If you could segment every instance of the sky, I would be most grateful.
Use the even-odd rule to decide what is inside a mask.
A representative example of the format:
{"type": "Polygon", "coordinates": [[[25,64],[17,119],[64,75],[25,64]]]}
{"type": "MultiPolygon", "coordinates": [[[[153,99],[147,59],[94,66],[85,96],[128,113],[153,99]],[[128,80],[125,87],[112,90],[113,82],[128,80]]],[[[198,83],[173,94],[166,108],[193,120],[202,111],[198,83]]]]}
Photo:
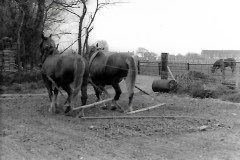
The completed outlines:
{"type": "Polygon", "coordinates": [[[117,51],[121,52],[130,51],[136,51],[138,47],[142,47],[152,52],[159,53],[166,52],[170,54],[185,54],[189,52],[194,53],[201,53],[201,50],[213,49],[216,50],[240,50],[240,0],[131,0],[127,3],[108,7],[101,10],[98,13],[94,23],[94,29],[91,33],[90,44],[95,42],[98,40],[105,40],[108,42],[110,51],[117,51]]]}

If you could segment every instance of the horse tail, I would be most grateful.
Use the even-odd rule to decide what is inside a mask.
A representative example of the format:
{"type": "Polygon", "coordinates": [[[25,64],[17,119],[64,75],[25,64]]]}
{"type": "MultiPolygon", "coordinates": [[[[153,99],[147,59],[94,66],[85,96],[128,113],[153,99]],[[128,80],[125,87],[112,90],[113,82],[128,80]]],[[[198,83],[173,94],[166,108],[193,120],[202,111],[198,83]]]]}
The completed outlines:
{"type": "Polygon", "coordinates": [[[81,57],[79,59],[79,57],[75,59],[74,62],[74,79],[73,86],[74,84],[74,89],[72,93],[72,99],[74,99],[78,94],[81,88],[83,81],[83,79],[85,71],[86,65],[84,61],[81,57]]]}
{"type": "Polygon", "coordinates": [[[134,92],[134,89],[136,80],[137,72],[137,68],[133,57],[128,57],[126,60],[127,65],[128,63],[128,69],[129,67],[128,71],[127,76],[125,80],[126,82],[127,88],[129,95],[130,103],[131,103],[134,92]]]}

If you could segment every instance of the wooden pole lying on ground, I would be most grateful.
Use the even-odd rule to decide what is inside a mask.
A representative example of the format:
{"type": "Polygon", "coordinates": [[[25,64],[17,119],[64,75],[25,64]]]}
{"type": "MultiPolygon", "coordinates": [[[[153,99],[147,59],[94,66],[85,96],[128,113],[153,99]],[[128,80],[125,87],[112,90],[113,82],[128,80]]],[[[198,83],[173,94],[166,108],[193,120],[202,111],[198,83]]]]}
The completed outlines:
{"type": "Polygon", "coordinates": [[[111,101],[112,101],[112,98],[110,98],[97,102],[90,104],[78,107],[72,109],[75,110],[87,108],[93,107],[97,105],[111,101]]]}
{"type": "Polygon", "coordinates": [[[102,117],[81,117],[81,119],[136,119],[151,118],[164,118],[169,119],[184,118],[194,118],[205,119],[204,117],[200,117],[186,116],[104,116],[102,117]]]}
{"type": "Polygon", "coordinates": [[[237,90],[238,92],[239,88],[239,66],[236,66],[235,77],[235,83],[236,87],[235,85],[235,90],[237,90]]]}
{"type": "Polygon", "coordinates": [[[130,112],[126,113],[128,114],[132,114],[140,112],[149,110],[155,108],[165,105],[165,103],[159,103],[159,104],[145,108],[144,108],[130,112]]]}
{"type": "Polygon", "coordinates": [[[152,99],[157,101],[160,102],[160,100],[155,96],[150,95],[148,92],[135,85],[135,89],[136,88],[145,94],[151,97],[152,99]]]}

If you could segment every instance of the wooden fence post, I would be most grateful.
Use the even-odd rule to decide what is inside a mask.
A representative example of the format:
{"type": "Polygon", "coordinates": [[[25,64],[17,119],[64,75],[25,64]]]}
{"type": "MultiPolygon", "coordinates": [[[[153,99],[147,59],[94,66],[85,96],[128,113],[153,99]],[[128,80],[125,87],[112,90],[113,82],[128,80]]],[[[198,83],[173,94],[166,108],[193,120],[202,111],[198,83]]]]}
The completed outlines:
{"type": "Polygon", "coordinates": [[[138,74],[140,74],[140,60],[138,60],[137,64],[138,74]]]}
{"type": "Polygon", "coordinates": [[[190,65],[191,64],[187,63],[187,71],[191,70],[190,69],[190,65]]]}
{"type": "Polygon", "coordinates": [[[225,81],[225,68],[223,68],[222,73],[222,81],[225,81]]]}
{"type": "Polygon", "coordinates": [[[236,74],[235,72],[235,79],[236,77],[235,82],[235,89],[238,90],[239,90],[239,67],[240,66],[236,65],[236,71],[235,69],[236,74]]]}
{"type": "Polygon", "coordinates": [[[158,71],[160,77],[161,73],[161,64],[162,63],[158,62],[158,69],[159,73],[158,71]]]}
{"type": "Polygon", "coordinates": [[[162,67],[161,68],[161,79],[168,79],[168,68],[167,70],[168,62],[168,53],[162,53],[161,56],[162,67]]]}

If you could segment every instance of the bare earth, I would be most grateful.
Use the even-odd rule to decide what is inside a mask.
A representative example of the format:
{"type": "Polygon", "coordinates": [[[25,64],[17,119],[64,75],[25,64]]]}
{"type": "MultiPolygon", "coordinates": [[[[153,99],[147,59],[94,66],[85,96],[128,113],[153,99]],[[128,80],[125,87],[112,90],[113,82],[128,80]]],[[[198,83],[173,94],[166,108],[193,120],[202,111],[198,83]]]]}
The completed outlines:
{"type": "MultiPolygon", "coordinates": [[[[0,99],[0,148],[0,155],[2,160],[34,159],[39,160],[45,159],[49,160],[60,159],[68,160],[73,159],[102,159],[106,160],[119,159],[139,159],[145,160],[149,159],[178,160],[184,159],[201,160],[240,160],[240,105],[213,99],[196,99],[168,94],[159,94],[157,97],[161,103],[166,103],[166,105],[160,107],[149,111],[139,113],[134,115],[151,116],[174,116],[172,117],[158,118],[136,119],[85,120],[71,116],[65,116],[61,107],[66,97],[59,95],[60,104],[59,113],[55,114],[48,113],[49,101],[45,93],[37,95],[3,95],[0,99]]],[[[158,102],[141,93],[136,90],[136,94],[134,98],[134,110],[157,104],[158,102]]],[[[85,109],[86,116],[119,116],[124,114],[117,111],[105,110],[98,110],[97,108],[85,109]]],[[[137,85],[151,93],[151,82],[158,77],[139,76],[137,85]]],[[[119,103],[123,106],[127,106],[127,99],[126,94],[122,94],[119,103]]],[[[94,95],[89,95],[88,103],[93,103],[96,99],[94,95]]],[[[88,92],[92,94],[92,90],[88,92]]],[[[123,91],[126,91],[124,87],[123,91]]]]}

